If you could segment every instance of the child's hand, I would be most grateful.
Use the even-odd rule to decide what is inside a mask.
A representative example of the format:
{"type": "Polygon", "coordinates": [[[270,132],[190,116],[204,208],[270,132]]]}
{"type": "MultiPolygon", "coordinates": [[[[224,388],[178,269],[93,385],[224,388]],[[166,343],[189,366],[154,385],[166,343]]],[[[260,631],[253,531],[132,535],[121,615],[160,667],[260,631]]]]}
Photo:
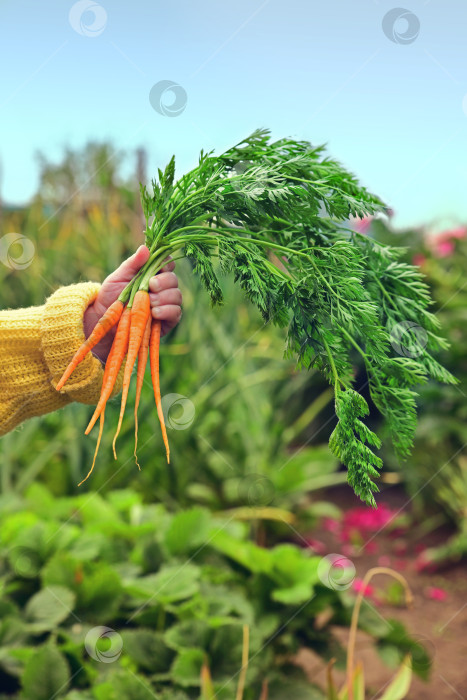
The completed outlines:
{"type": "MultiPolygon", "coordinates": [[[[84,315],[83,324],[86,338],[90,335],[96,323],[106,310],[118,297],[125,287],[149,258],[149,249],[145,246],[140,246],[136,253],[120,265],[120,267],[105,279],[93,304],[89,306],[84,315]]],[[[165,335],[178,324],[182,313],[181,308],[182,296],[178,286],[178,280],[174,272],[175,263],[169,261],[157,276],[152,277],[149,283],[151,309],[153,318],[161,321],[161,335],[165,335]]],[[[111,330],[106,336],[93,350],[93,354],[105,362],[109,353],[115,332],[115,330],[111,330]]]]}

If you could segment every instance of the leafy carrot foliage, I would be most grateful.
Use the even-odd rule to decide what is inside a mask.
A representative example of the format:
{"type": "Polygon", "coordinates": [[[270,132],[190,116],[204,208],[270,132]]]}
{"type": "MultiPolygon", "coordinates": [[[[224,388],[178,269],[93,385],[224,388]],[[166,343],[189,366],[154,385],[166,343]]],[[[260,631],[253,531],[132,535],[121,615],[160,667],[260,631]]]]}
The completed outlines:
{"type": "Polygon", "coordinates": [[[258,307],[265,321],[287,328],[286,353],[296,357],[299,367],[320,369],[335,388],[338,423],[330,441],[331,450],[348,468],[350,484],[361,499],[374,506],[375,481],[382,460],[373,452],[380,447],[380,440],[361,420],[369,411],[367,403],[354,386],[353,365],[356,355],[363,359],[372,401],[386,420],[397,454],[403,459],[409,455],[416,423],[416,393],[412,387],[431,378],[453,384],[456,380],[436,360],[432,353],[447,344],[438,334],[438,320],[429,311],[430,297],[418,269],[400,261],[404,250],[380,245],[348,227],[349,217],[361,217],[386,211],[384,203],[360,184],[341,164],[325,155],[323,147],[289,139],[271,140],[268,130],[260,129],[221,155],[201,151],[198,166],[175,181],[175,158],[152,182],[152,194],[142,185],[141,198],[147,224],[146,241],[152,253],[147,270],[155,269],[168,253],[189,256],[214,304],[223,303],[217,270],[232,273],[250,300],[258,307]],[[213,265],[213,258],[218,258],[219,266],[213,265]],[[420,343],[420,332],[427,341],[420,343]]]}

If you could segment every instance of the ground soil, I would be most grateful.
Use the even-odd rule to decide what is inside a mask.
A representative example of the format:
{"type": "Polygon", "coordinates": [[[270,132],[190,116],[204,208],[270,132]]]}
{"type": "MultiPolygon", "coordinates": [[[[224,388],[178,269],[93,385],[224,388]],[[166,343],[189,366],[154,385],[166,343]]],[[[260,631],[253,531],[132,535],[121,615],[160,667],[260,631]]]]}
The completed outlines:
{"type": "MultiPolygon", "coordinates": [[[[375,607],[383,617],[396,619],[403,623],[411,635],[423,643],[432,658],[432,666],[429,681],[425,682],[415,676],[408,696],[409,700],[442,700],[467,699],[467,562],[462,562],[432,573],[420,573],[415,565],[416,556],[424,546],[431,547],[442,543],[453,533],[449,526],[444,526],[422,537],[418,537],[417,523],[413,523],[407,530],[396,537],[385,529],[374,538],[374,552],[359,551],[359,546],[349,553],[342,552],[354,562],[357,577],[362,578],[369,569],[380,564],[382,559],[405,576],[414,595],[414,603],[411,609],[378,601],[375,607]],[[447,594],[445,600],[431,599],[433,587],[443,589],[447,594]]],[[[369,637],[359,632],[356,648],[356,659],[363,661],[368,692],[367,698],[377,700],[394,672],[383,663],[375,650],[369,637]]],[[[391,488],[377,498],[380,503],[384,501],[392,508],[401,509],[410,514],[410,504],[406,494],[399,488],[391,488]]],[[[319,658],[304,652],[301,657],[310,678],[324,688],[325,682],[325,670],[319,664],[319,658]]],[[[328,499],[336,503],[344,510],[360,505],[349,488],[333,490],[328,499]]],[[[327,530],[313,533],[325,546],[328,552],[342,553],[337,536],[327,530]]],[[[384,591],[390,583],[386,577],[375,577],[372,582],[376,597],[384,597],[384,591]]],[[[344,645],[347,641],[348,630],[337,629],[336,633],[344,645]]],[[[339,671],[335,676],[343,682],[344,674],[339,671]]]]}

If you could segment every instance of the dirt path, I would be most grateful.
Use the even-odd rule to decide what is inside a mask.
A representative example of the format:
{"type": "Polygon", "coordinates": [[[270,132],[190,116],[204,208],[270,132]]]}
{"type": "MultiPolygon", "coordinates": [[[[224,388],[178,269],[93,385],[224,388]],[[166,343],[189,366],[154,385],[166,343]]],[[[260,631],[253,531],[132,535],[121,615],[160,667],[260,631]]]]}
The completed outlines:
{"type": "MultiPolygon", "coordinates": [[[[412,700],[467,700],[467,564],[463,563],[435,573],[419,573],[415,566],[415,559],[422,548],[432,546],[441,542],[449,535],[448,531],[439,531],[416,541],[412,534],[417,531],[412,527],[395,538],[385,529],[375,537],[369,551],[359,552],[359,547],[343,546],[337,534],[327,531],[312,534],[324,544],[327,551],[345,554],[355,565],[357,578],[362,578],[368,569],[383,563],[400,571],[406,578],[414,595],[414,606],[410,609],[391,605],[386,602],[376,602],[375,608],[383,617],[396,619],[404,624],[409,633],[424,645],[432,658],[432,670],[427,684],[415,676],[408,698],[412,700]],[[436,599],[443,597],[444,590],[445,600],[436,599]]],[[[356,659],[363,661],[367,686],[370,692],[368,698],[376,700],[393,673],[382,661],[366,635],[359,634],[356,650],[356,659]]],[[[395,510],[401,508],[408,499],[404,493],[394,488],[379,496],[379,503],[385,503],[395,510]]],[[[332,498],[344,511],[361,505],[354,498],[349,489],[332,491],[332,498]]],[[[374,595],[367,600],[373,605],[375,600],[382,597],[391,581],[385,577],[375,577],[373,581],[374,595]]],[[[323,671],[316,673],[317,663],[310,656],[305,664],[312,673],[314,681],[324,686],[325,676],[323,671]]],[[[342,643],[347,644],[348,630],[336,630],[342,643]]],[[[343,680],[344,674],[340,673],[335,675],[343,680]]]]}

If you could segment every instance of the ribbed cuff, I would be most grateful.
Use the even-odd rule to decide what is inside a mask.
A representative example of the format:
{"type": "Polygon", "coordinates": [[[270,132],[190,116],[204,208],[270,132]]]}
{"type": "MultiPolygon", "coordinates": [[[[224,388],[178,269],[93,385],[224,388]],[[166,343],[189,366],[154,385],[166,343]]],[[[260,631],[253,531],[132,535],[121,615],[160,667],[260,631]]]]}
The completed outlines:
{"type": "MultiPolygon", "coordinates": [[[[52,385],[54,389],[73,356],[85,339],[83,324],[83,316],[89,305],[93,303],[101,286],[98,283],[88,282],[59,288],[46,302],[41,323],[41,343],[44,357],[50,372],[52,385]]],[[[92,353],[88,353],[84,360],[78,365],[60,393],[65,394],[71,400],[86,404],[97,404],[100,394],[103,376],[103,365],[92,353]]],[[[121,390],[122,378],[120,372],[112,396],[121,390]]]]}

